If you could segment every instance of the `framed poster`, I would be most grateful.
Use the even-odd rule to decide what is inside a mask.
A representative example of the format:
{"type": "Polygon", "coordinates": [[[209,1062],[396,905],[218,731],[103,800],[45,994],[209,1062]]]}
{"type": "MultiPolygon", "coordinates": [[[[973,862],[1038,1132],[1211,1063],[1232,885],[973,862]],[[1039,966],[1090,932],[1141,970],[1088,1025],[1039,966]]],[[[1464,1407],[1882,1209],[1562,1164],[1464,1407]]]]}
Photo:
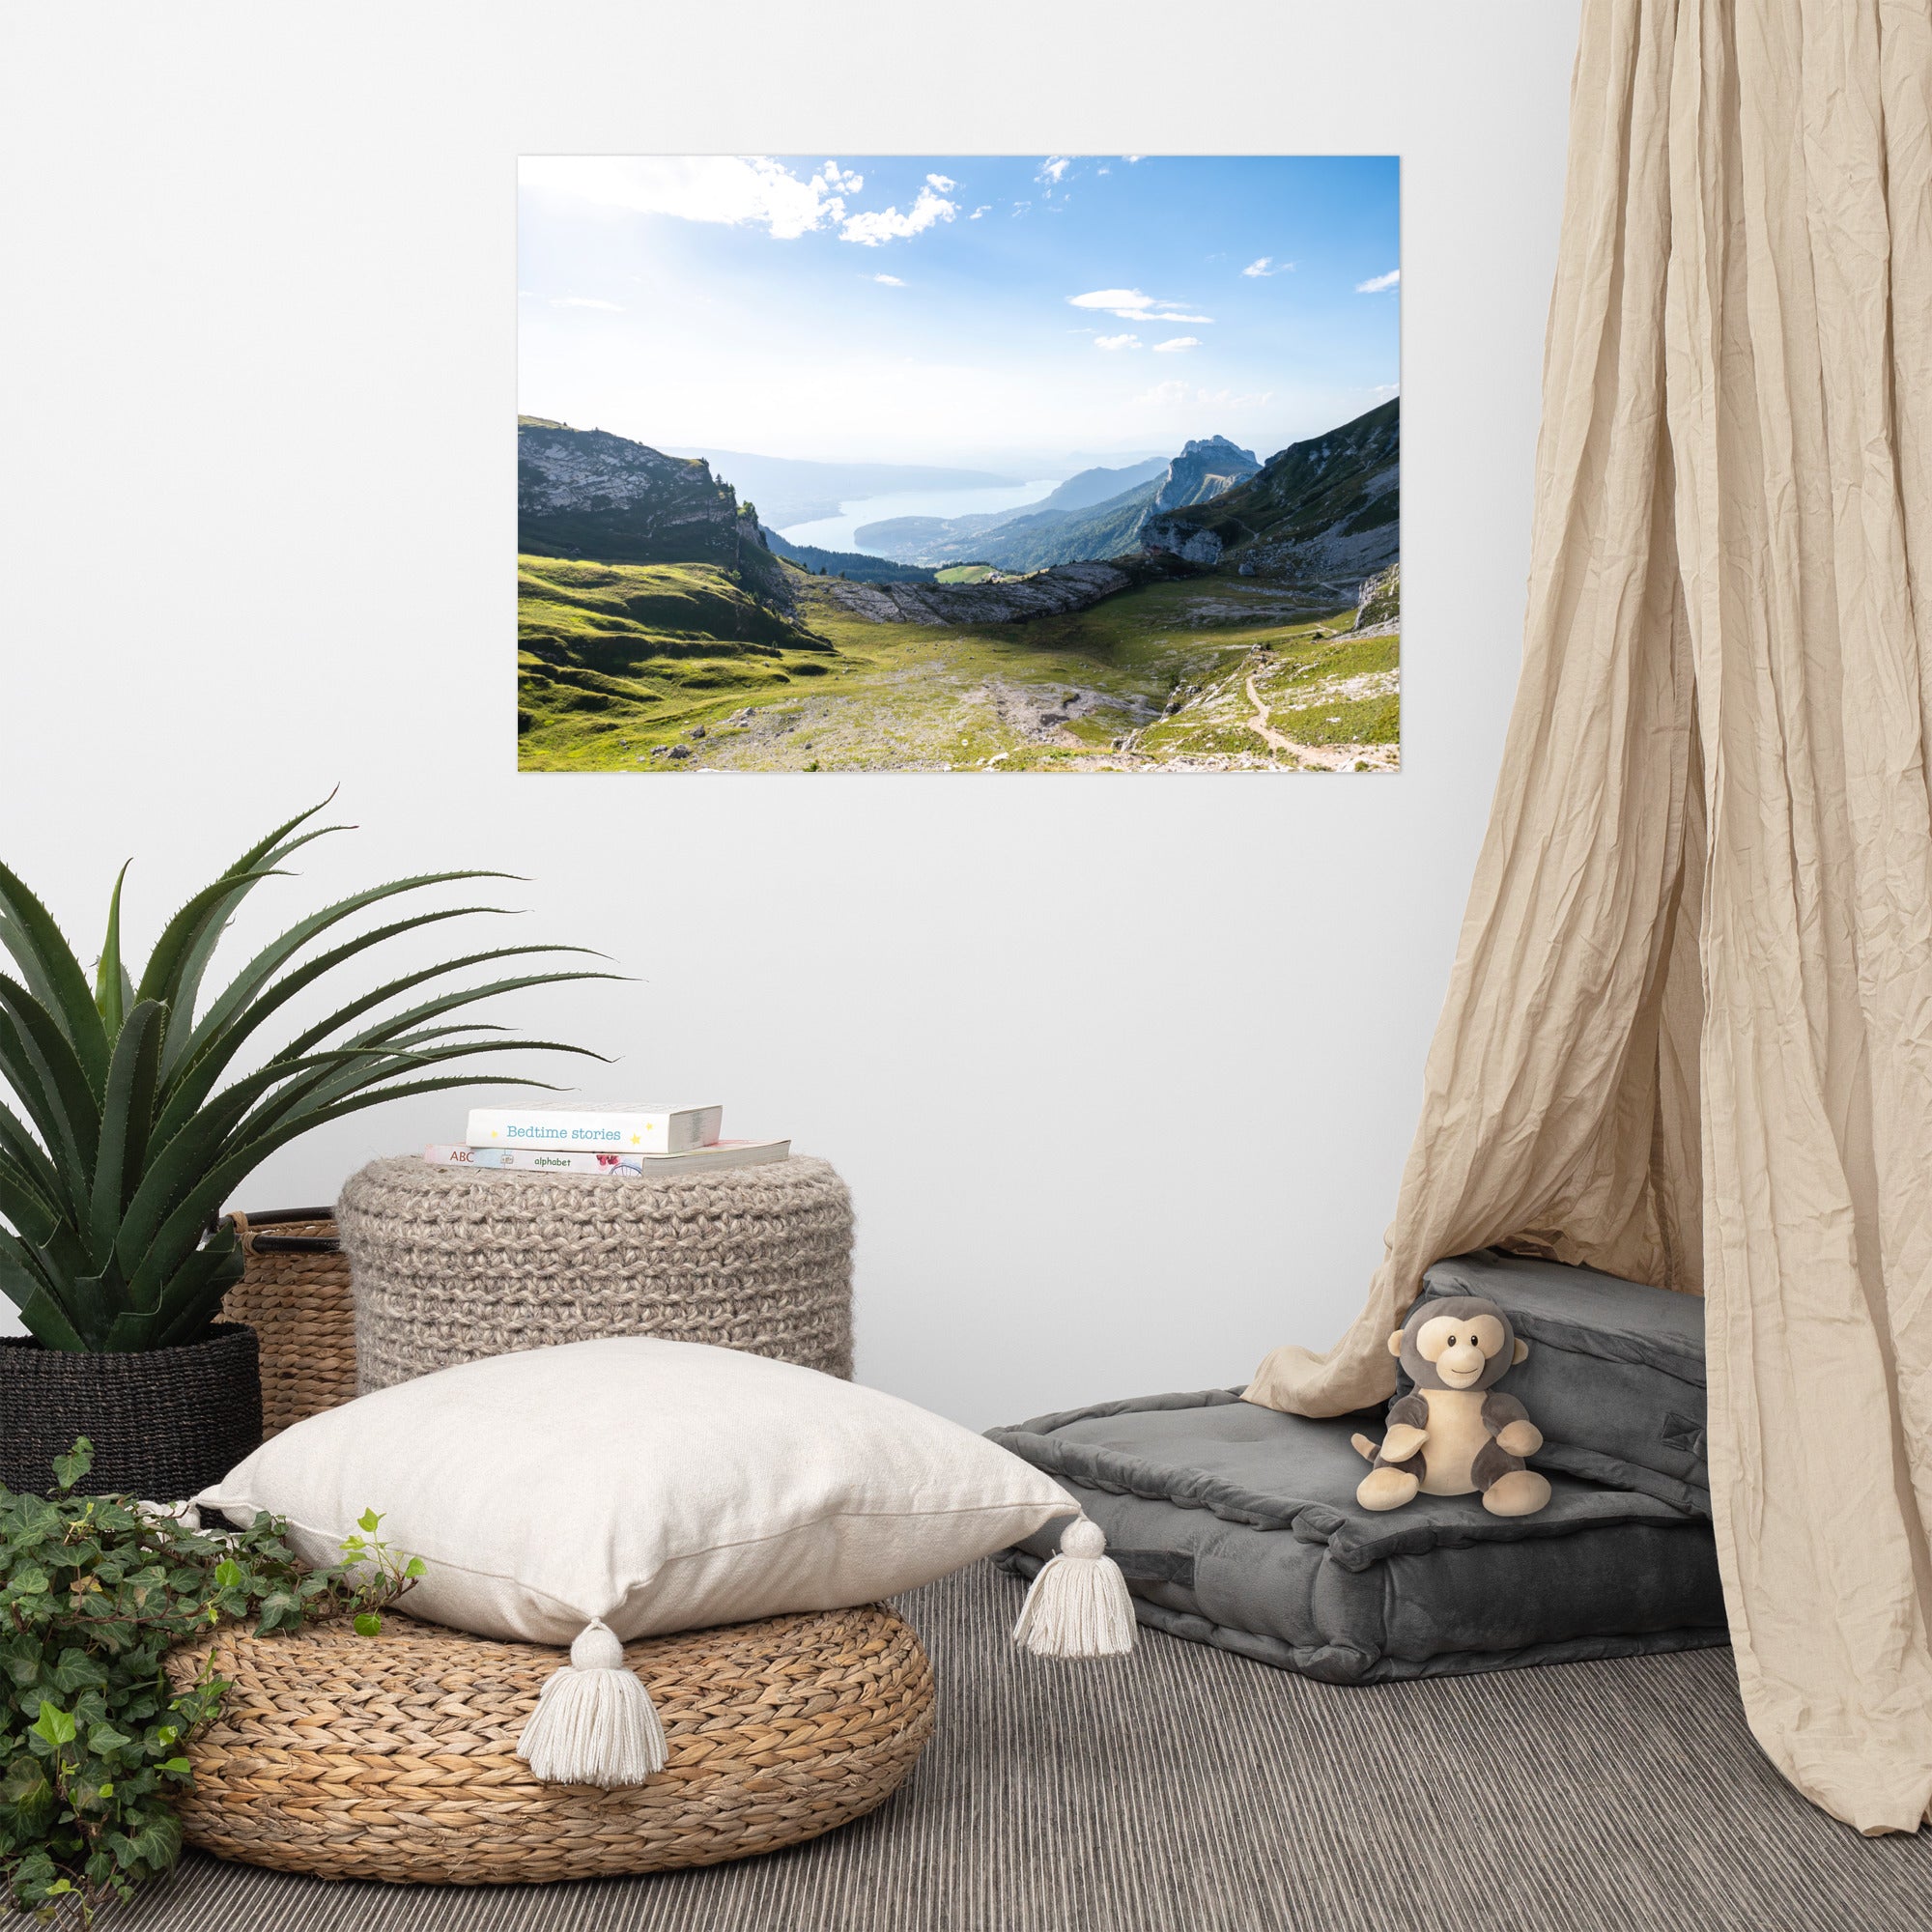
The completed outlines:
{"type": "Polygon", "coordinates": [[[526,770],[1060,773],[1391,772],[1400,762],[1399,163],[1393,156],[527,156],[519,167],[519,765],[526,770]]]}

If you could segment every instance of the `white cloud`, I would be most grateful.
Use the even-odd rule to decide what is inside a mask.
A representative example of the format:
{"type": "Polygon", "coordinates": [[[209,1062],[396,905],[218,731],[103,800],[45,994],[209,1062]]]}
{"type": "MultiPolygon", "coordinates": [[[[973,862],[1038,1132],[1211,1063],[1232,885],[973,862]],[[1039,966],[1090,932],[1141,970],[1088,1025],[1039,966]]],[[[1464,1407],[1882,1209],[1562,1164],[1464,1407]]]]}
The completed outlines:
{"type": "Polygon", "coordinates": [[[940,221],[952,221],[959,212],[955,204],[935,194],[929,186],[922,186],[917,200],[907,213],[901,215],[895,205],[883,211],[867,212],[845,217],[840,230],[841,240],[875,247],[895,239],[910,238],[940,221]]]}
{"type": "Polygon", "coordinates": [[[623,305],[602,298],[570,296],[551,298],[550,305],[561,308],[578,308],[602,311],[623,312],[623,305]]]}
{"type": "Polygon", "coordinates": [[[1263,256],[1243,269],[1240,273],[1246,278],[1262,278],[1293,270],[1293,262],[1276,262],[1271,256],[1263,256]]]}
{"type": "Polygon", "coordinates": [[[864,181],[828,160],[822,173],[802,180],[776,160],[760,156],[622,157],[618,156],[539,156],[521,159],[518,176],[523,186],[578,199],[601,207],[720,224],[763,226],[774,239],[787,240],[846,219],[844,193],[858,191],[864,181]]]}
{"type": "Polygon", "coordinates": [[[947,194],[957,186],[956,181],[941,174],[933,173],[925,177],[926,183],[941,194],[947,194]]]}
{"type": "Polygon", "coordinates": [[[1139,155],[1127,155],[1121,157],[1130,164],[1136,164],[1144,157],[1139,155]]]}
{"type": "Polygon", "coordinates": [[[1070,305],[1085,308],[1099,308],[1115,313],[1138,313],[1150,306],[1153,299],[1137,289],[1104,289],[1066,298],[1070,305]]]}
{"type": "Polygon", "coordinates": [[[1131,348],[1136,349],[1142,346],[1138,337],[1131,333],[1124,333],[1111,336],[1095,336],[1094,347],[1106,351],[1115,351],[1131,348]]]}
{"type": "Polygon", "coordinates": [[[1372,278],[1356,285],[1356,293],[1373,294],[1388,291],[1399,286],[1401,270],[1397,269],[1382,275],[1372,278]]]}
{"type": "Polygon", "coordinates": [[[1036,176],[1036,180],[1053,185],[1059,185],[1071,165],[1071,156],[1054,156],[1046,158],[1036,176]]]}
{"type": "Polygon", "coordinates": [[[870,278],[879,284],[891,287],[904,287],[905,283],[899,277],[887,273],[877,273],[870,278]]]}
{"type": "Polygon", "coordinates": [[[1138,289],[1116,288],[1091,292],[1066,298],[1071,305],[1088,309],[1100,309],[1122,320],[1139,323],[1180,323],[1210,324],[1214,319],[1202,315],[1184,312],[1171,301],[1150,297],[1138,289]]]}
{"type": "Polygon", "coordinates": [[[992,205],[987,204],[975,207],[968,219],[978,220],[990,212],[992,205]]]}
{"type": "Polygon", "coordinates": [[[1018,201],[1013,204],[1011,213],[1013,218],[1018,218],[1024,215],[1030,209],[1032,205],[1031,200],[1018,201]]]}
{"type": "Polygon", "coordinates": [[[1202,346],[1201,339],[1193,336],[1179,336],[1154,344],[1153,348],[1156,353],[1164,353],[1183,351],[1202,346]]]}
{"type": "Polygon", "coordinates": [[[1170,381],[1155,385],[1135,399],[1139,403],[1158,408],[1173,407],[1189,401],[1190,385],[1182,381],[1170,381]]]}

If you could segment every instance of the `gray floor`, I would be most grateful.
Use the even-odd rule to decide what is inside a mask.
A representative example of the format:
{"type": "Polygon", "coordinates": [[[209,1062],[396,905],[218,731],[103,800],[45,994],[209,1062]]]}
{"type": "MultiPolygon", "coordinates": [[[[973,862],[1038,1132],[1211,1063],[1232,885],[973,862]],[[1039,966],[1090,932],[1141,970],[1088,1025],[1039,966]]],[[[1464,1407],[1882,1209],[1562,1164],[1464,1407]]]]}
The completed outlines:
{"type": "Polygon", "coordinates": [[[771,1858],[696,1871],[551,1888],[400,1889],[295,1879],[194,1857],[119,1924],[158,1932],[1922,1932],[1932,1921],[1932,1833],[1865,1841],[1806,1804],[1779,1781],[1746,1731],[1726,1650],[1351,1690],[1325,1687],[1152,1633],[1122,1665],[1047,1665],[1013,1653],[1005,1641],[1019,1585],[983,1567],[913,1595],[901,1605],[923,1635],[941,1680],[940,1728],[919,1768],[888,1806],[841,1833],[771,1858]]]}

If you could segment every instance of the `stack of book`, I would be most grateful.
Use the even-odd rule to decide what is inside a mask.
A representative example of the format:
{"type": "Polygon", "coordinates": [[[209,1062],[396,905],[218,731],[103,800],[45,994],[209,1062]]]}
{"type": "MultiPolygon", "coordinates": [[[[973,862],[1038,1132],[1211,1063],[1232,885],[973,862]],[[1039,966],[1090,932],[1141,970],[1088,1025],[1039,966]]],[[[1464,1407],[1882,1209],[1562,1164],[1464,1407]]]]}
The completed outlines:
{"type": "Polygon", "coordinates": [[[748,1141],[721,1139],[723,1107],[707,1106],[628,1106],[583,1110],[478,1108],[469,1112],[466,1143],[427,1147],[424,1158],[434,1164],[517,1170],[612,1175],[661,1174],[749,1166],[781,1160],[789,1156],[789,1140],[748,1141]]]}

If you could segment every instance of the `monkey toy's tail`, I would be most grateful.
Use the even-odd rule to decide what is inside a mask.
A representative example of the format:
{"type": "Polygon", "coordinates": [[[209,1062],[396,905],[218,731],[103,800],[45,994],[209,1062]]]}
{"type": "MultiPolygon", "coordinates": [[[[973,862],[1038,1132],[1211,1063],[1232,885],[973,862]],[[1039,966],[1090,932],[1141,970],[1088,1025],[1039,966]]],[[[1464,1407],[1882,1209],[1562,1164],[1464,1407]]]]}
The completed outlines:
{"type": "Polygon", "coordinates": [[[1351,1444],[1363,1458],[1374,1463],[1380,1452],[1380,1446],[1363,1434],[1357,1433],[1351,1436],[1351,1444]]]}

